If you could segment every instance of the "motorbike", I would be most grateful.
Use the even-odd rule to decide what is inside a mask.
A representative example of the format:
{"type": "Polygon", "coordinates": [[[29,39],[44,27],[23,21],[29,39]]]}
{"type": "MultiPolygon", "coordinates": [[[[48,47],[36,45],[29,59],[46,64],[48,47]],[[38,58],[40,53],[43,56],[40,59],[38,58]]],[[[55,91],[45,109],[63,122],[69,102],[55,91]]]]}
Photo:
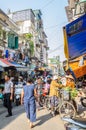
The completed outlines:
{"type": "Polygon", "coordinates": [[[82,106],[86,107],[86,97],[82,97],[81,100],[81,102],[82,106]]]}
{"type": "Polygon", "coordinates": [[[42,91],[40,99],[40,106],[45,106],[47,109],[48,111],[50,108],[50,100],[47,90],[46,92],[44,88],[42,88],[42,91]]]}
{"type": "Polygon", "coordinates": [[[21,93],[23,88],[23,84],[22,83],[18,83],[20,84],[15,85],[15,100],[16,106],[19,106],[21,102],[21,93]]]}
{"type": "Polygon", "coordinates": [[[63,117],[62,120],[67,122],[69,123],[65,123],[65,126],[66,130],[86,130],[86,118],[81,118],[77,117],[79,118],[74,117],[74,118],[63,117]]]}

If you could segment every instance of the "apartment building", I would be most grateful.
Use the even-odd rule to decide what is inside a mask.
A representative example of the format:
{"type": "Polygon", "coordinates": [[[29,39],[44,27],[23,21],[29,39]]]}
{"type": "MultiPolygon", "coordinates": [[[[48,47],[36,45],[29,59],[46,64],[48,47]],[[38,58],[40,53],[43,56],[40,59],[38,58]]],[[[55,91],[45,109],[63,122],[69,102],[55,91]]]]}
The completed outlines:
{"type": "Polygon", "coordinates": [[[86,0],[68,0],[68,6],[65,7],[66,12],[69,23],[70,22],[76,19],[82,15],[86,13],[86,0]]]}
{"type": "Polygon", "coordinates": [[[48,45],[48,43],[46,43],[46,38],[43,33],[44,33],[43,23],[41,10],[36,10],[28,9],[24,9],[26,10],[22,10],[11,13],[9,10],[8,16],[17,24],[20,29],[18,32],[19,36],[19,43],[22,44],[22,48],[20,48],[24,50],[25,47],[27,47],[28,51],[29,53],[29,44],[26,43],[25,36],[24,38],[25,34],[31,33],[33,36],[32,40],[34,44],[34,54],[31,56],[33,57],[44,63],[48,60],[46,58],[47,49],[43,49],[46,47],[42,45],[46,44],[47,47],[48,45]],[[27,44],[27,46],[25,45],[27,44]],[[44,59],[42,58],[44,57],[44,59]],[[42,60],[43,59],[43,62],[42,60]]]}
{"type": "Polygon", "coordinates": [[[4,11],[0,9],[0,53],[1,55],[2,51],[4,51],[5,48],[16,49],[18,48],[18,36],[17,32],[19,29],[17,25],[13,22],[14,21],[10,19],[4,11]]]}

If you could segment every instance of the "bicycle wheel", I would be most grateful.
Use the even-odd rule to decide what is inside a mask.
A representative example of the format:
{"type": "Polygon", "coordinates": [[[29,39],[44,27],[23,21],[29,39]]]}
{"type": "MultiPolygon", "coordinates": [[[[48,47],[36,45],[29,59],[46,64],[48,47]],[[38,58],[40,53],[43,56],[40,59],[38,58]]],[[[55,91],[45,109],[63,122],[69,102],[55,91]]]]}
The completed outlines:
{"type": "Polygon", "coordinates": [[[45,104],[48,111],[51,109],[50,100],[50,99],[51,98],[47,97],[45,102],[47,102],[45,104]]]}
{"type": "Polygon", "coordinates": [[[59,113],[61,118],[64,117],[74,117],[76,115],[76,111],[73,105],[67,101],[64,101],[59,108],[59,113]]]}
{"type": "Polygon", "coordinates": [[[40,106],[43,106],[45,103],[45,97],[42,95],[41,94],[40,101],[40,106]]]}

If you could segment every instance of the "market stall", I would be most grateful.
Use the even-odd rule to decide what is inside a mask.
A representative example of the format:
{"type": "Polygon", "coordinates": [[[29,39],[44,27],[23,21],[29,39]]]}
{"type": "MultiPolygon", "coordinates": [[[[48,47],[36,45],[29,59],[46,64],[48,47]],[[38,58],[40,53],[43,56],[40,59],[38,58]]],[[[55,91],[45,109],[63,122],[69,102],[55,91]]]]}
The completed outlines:
{"type": "Polygon", "coordinates": [[[82,65],[84,66],[79,67],[74,70],[73,70],[76,77],[78,78],[83,76],[86,75],[86,65],[82,65]]]}

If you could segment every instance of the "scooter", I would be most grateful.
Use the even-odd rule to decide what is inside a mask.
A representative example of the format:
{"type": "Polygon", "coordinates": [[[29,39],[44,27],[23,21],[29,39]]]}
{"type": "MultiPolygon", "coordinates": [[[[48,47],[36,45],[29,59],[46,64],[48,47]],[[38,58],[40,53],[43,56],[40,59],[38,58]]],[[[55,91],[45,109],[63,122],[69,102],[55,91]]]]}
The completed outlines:
{"type": "Polygon", "coordinates": [[[21,84],[17,84],[19,85],[15,85],[15,100],[16,106],[19,106],[21,102],[21,94],[23,87],[23,85],[21,84]]]}
{"type": "Polygon", "coordinates": [[[66,130],[86,130],[86,118],[78,118],[74,117],[76,118],[71,118],[63,117],[62,120],[67,122],[69,122],[65,124],[65,126],[66,130]]]}

